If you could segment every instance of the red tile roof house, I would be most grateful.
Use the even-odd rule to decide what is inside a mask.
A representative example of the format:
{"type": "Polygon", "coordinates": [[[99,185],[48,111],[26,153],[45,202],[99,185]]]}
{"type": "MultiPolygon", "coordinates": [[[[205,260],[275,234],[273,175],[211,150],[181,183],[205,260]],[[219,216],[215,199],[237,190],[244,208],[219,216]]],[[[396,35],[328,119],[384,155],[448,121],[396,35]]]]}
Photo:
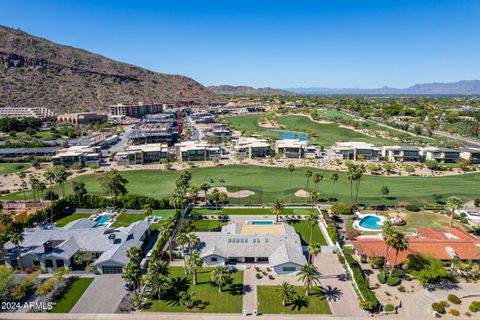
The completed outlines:
{"type": "MultiPolygon", "coordinates": [[[[461,260],[480,260],[480,239],[460,229],[455,228],[444,227],[440,230],[429,228],[422,228],[417,230],[417,234],[408,237],[409,246],[407,250],[399,253],[396,264],[401,265],[406,259],[408,255],[420,253],[430,255],[442,260],[450,260],[455,257],[461,260]]],[[[353,243],[354,248],[359,258],[385,257],[386,246],[382,238],[358,238],[353,243]]],[[[390,248],[387,260],[389,265],[393,265],[395,258],[395,250],[390,248]]]]}

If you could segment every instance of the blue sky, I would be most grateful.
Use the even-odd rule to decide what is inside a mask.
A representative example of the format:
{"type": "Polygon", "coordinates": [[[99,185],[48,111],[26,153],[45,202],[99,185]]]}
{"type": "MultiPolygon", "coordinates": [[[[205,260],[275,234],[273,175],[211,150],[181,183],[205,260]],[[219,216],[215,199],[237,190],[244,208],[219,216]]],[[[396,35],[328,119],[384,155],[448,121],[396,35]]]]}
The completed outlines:
{"type": "Polygon", "coordinates": [[[282,87],[313,86],[338,87],[377,87],[381,86],[406,87],[417,83],[438,81],[443,82],[480,78],[480,1],[445,0],[309,1],[239,1],[233,4],[228,1],[116,1],[25,0],[21,1],[1,1],[0,24],[20,29],[56,42],[82,48],[117,60],[135,64],[155,71],[187,75],[206,85],[223,84],[282,87]]]}

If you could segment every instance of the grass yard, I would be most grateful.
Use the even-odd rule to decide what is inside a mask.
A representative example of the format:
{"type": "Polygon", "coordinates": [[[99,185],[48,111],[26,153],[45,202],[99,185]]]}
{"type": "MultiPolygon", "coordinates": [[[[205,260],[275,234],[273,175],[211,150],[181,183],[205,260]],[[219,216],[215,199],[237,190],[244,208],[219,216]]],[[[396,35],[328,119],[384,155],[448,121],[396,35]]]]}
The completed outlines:
{"type": "Polygon", "coordinates": [[[89,213],[73,213],[73,214],[63,217],[56,221],[57,226],[62,227],[71,222],[77,220],[81,218],[88,218],[93,214],[89,213]]]}
{"type": "Polygon", "coordinates": [[[258,310],[260,314],[332,314],[326,298],[322,289],[318,287],[312,289],[308,297],[305,297],[305,291],[304,287],[298,286],[293,287],[299,297],[295,301],[287,303],[285,307],[282,306],[282,302],[278,294],[278,286],[257,286],[258,310]]]}
{"type": "Polygon", "coordinates": [[[228,285],[224,288],[222,293],[219,292],[217,287],[210,281],[212,268],[206,268],[198,270],[198,282],[195,287],[192,283],[193,275],[185,275],[183,267],[170,267],[170,277],[173,282],[173,287],[165,296],[162,300],[150,300],[144,311],[157,312],[194,312],[217,313],[242,313],[243,281],[243,271],[238,271],[232,274],[233,278],[232,284],[228,285]],[[178,293],[187,290],[194,291],[204,307],[203,309],[195,308],[189,310],[179,302],[178,293]]]}
{"type": "Polygon", "coordinates": [[[80,298],[92,282],[93,282],[94,278],[75,278],[71,281],[71,285],[67,288],[65,290],[58,300],[57,300],[55,305],[51,312],[56,313],[66,313],[70,312],[70,311],[80,298]]]}
{"type": "Polygon", "coordinates": [[[112,227],[127,227],[131,224],[138,221],[144,220],[145,217],[143,213],[136,214],[126,213],[121,214],[111,226],[112,227]]]}
{"type": "Polygon", "coordinates": [[[27,163],[4,163],[0,164],[0,174],[8,174],[25,171],[31,167],[31,165],[27,163]]]}
{"type": "MultiPolygon", "coordinates": [[[[194,214],[211,215],[219,214],[226,215],[272,215],[270,208],[225,208],[217,210],[213,209],[205,208],[195,208],[193,211],[194,214]]],[[[286,208],[282,215],[309,215],[310,210],[306,208],[286,208]]]]}
{"type": "MultiPolygon", "coordinates": [[[[399,203],[410,203],[420,205],[436,202],[432,194],[441,194],[445,199],[451,196],[458,196],[465,202],[478,198],[478,186],[480,182],[480,172],[467,174],[444,177],[393,177],[365,175],[362,179],[359,195],[359,203],[368,205],[386,203],[380,190],[382,186],[388,186],[390,190],[390,196],[395,198],[395,201],[388,200],[390,204],[399,203]]],[[[250,197],[237,199],[230,198],[230,204],[236,205],[255,204],[270,204],[277,199],[287,203],[290,189],[290,174],[286,168],[232,165],[206,168],[198,168],[190,169],[192,176],[192,184],[199,185],[212,179],[216,181],[222,178],[226,181],[222,183],[217,182],[210,184],[214,187],[223,185],[230,191],[240,189],[251,189],[255,194],[250,197]]],[[[158,198],[165,198],[170,196],[172,191],[175,187],[175,181],[181,171],[145,170],[120,172],[129,182],[126,186],[130,193],[158,198]]],[[[333,184],[330,179],[332,173],[337,172],[339,176],[339,180],[336,185],[336,198],[344,202],[349,202],[349,184],[344,172],[311,169],[313,173],[317,172],[323,175],[324,179],[319,185],[320,198],[327,199],[332,195],[333,184]]],[[[97,175],[82,175],[66,182],[67,195],[72,193],[72,181],[83,181],[90,193],[100,195],[102,191],[97,181],[97,175]]],[[[292,175],[292,194],[298,190],[306,188],[305,168],[297,167],[292,175]]],[[[23,195],[22,191],[1,196],[1,200],[23,200],[23,195]]],[[[296,197],[292,195],[292,201],[302,203],[306,200],[302,197],[296,197]]],[[[27,198],[32,199],[34,194],[30,191],[26,191],[27,198]]],[[[55,186],[54,191],[60,192],[59,186],[55,186]]]]}
{"type": "Polygon", "coordinates": [[[152,210],[152,215],[155,216],[162,217],[160,218],[165,219],[167,218],[175,215],[175,210],[173,209],[155,209],[157,210],[152,210]]]}
{"type": "MultiPolygon", "coordinates": [[[[429,228],[427,227],[438,229],[442,227],[447,227],[450,223],[450,217],[446,215],[442,215],[431,211],[427,211],[413,212],[405,211],[407,216],[406,217],[407,224],[404,226],[395,227],[402,232],[413,232],[420,228],[429,228]]],[[[463,229],[466,229],[466,226],[458,220],[454,220],[453,226],[463,229]]]]}
{"type": "Polygon", "coordinates": [[[195,228],[194,232],[195,231],[199,232],[212,231],[219,231],[219,229],[223,226],[227,224],[227,222],[226,221],[208,220],[195,220],[193,224],[195,228]]]}
{"type": "MultiPolygon", "coordinates": [[[[309,245],[310,243],[310,227],[307,222],[306,220],[296,220],[292,221],[288,222],[289,225],[294,227],[296,232],[300,235],[302,241],[302,245],[309,245]]],[[[327,245],[327,243],[319,227],[313,227],[312,234],[312,242],[320,243],[322,245],[327,245]]]]}

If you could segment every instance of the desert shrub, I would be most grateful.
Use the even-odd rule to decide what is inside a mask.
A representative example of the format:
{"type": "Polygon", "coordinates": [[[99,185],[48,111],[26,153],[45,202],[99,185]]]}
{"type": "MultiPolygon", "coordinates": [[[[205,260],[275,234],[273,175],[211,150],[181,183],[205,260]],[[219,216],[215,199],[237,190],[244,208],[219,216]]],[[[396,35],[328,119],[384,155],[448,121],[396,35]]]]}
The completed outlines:
{"type": "Polygon", "coordinates": [[[384,307],[384,311],[389,312],[393,312],[395,309],[393,305],[392,304],[388,304],[384,307]]]}
{"type": "Polygon", "coordinates": [[[480,311],[480,301],[473,301],[469,306],[469,311],[475,313],[480,311]]]}
{"type": "Polygon", "coordinates": [[[415,205],[407,205],[406,204],[405,209],[409,211],[416,212],[417,212],[421,210],[415,205]]]}
{"type": "Polygon", "coordinates": [[[457,296],[453,294],[449,294],[447,298],[448,301],[454,304],[460,304],[461,302],[460,298],[457,296]]]}
{"type": "Polygon", "coordinates": [[[377,276],[378,281],[382,284],[384,284],[386,282],[385,275],[384,276],[383,272],[380,272],[377,276]]]}
{"type": "Polygon", "coordinates": [[[358,286],[359,291],[360,291],[365,299],[365,301],[361,301],[361,307],[366,310],[375,310],[378,306],[378,301],[375,295],[369,288],[366,282],[362,271],[359,265],[351,255],[347,254],[346,253],[345,258],[347,262],[350,266],[352,270],[353,274],[353,278],[354,278],[358,286]]]}
{"type": "Polygon", "coordinates": [[[347,231],[346,233],[346,237],[351,240],[356,240],[356,238],[362,234],[360,231],[356,230],[350,230],[352,231],[347,231]]]}
{"type": "Polygon", "coordinates": [[[451,309],[450,312],[451,315],[458,317],[460,314],[460,312],[456,309],[451,309]]]}
{"type": "Polygon", "coordinates": [[[352,214],[352,211],[350,205],[347,204],[342,202],[335,202],[331,207],[331,209],[334,214],[347,215],[352,214]]]}
{"type": "Polygon", "coordinates": [[[434,303],[431,305],[433,310],[438,313],[441,314],[445,314],[446,312],[445,307],[439,303],[434,303]]]}
{"type": "Polygon", "coordinates": [[[386,283],[387,283],[388,286],[394,286],[398,285],[401,281],[402,280],[398,277],[393,276],[389,278],[388,278],[386,283]]]}

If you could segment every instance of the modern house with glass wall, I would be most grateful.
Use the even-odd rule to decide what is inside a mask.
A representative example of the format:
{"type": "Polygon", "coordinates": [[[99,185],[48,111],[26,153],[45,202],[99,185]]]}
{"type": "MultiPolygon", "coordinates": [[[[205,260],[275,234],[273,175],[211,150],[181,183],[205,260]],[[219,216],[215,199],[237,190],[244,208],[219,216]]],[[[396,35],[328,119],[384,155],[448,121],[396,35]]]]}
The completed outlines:
{"type": "Polygon", "coordinates": [[[441,164],[448,163],[456,163],[460,158],[460,150],[454,149],[442,148],[432,147],[422,148],[421,153],[424,161],[434,160],[441,164]]]}
{"type": "Polygon", "coordinates": [[[337,142],[331,150],[333,153],[333,158],[344,160],[356,160],[375,161],[379,161],[380,149],[372,144],[363,142],[337,142]]]}
{"type": "Polygon", "coordinates": [[[212,160],[215,158],[219,159],[221,155],[220,147],[210,145],[210,144],[194,141],[186,141],[179,143],[175,144],[175,153],[176,157],[180,162],[199,161],[205,161],[212,160]]]}
{"type": "Polygon", "coordinates": [[[382,148],[382,156],[384,160],[392,162],[419,162],[422,158],[420,154],[420,148],[413,146],[386,146],[382,148]]]}
{"type": "Polygon", "coordinates": [[[308,141],[301,141],[298,139],[284,139],[275,141],[275,153],[282,158],[301,159],[305,157],[305,151],[308,146],[308,141]]]}
{"type": "Polygon", "coordinates": [[[265,157],[270,156],[271,150],[269,142],[265,139],[259,139],[252,137],[241,137],[233,141],[232,149],[235,157],[245,157],[250,158],[265,157]]]}

